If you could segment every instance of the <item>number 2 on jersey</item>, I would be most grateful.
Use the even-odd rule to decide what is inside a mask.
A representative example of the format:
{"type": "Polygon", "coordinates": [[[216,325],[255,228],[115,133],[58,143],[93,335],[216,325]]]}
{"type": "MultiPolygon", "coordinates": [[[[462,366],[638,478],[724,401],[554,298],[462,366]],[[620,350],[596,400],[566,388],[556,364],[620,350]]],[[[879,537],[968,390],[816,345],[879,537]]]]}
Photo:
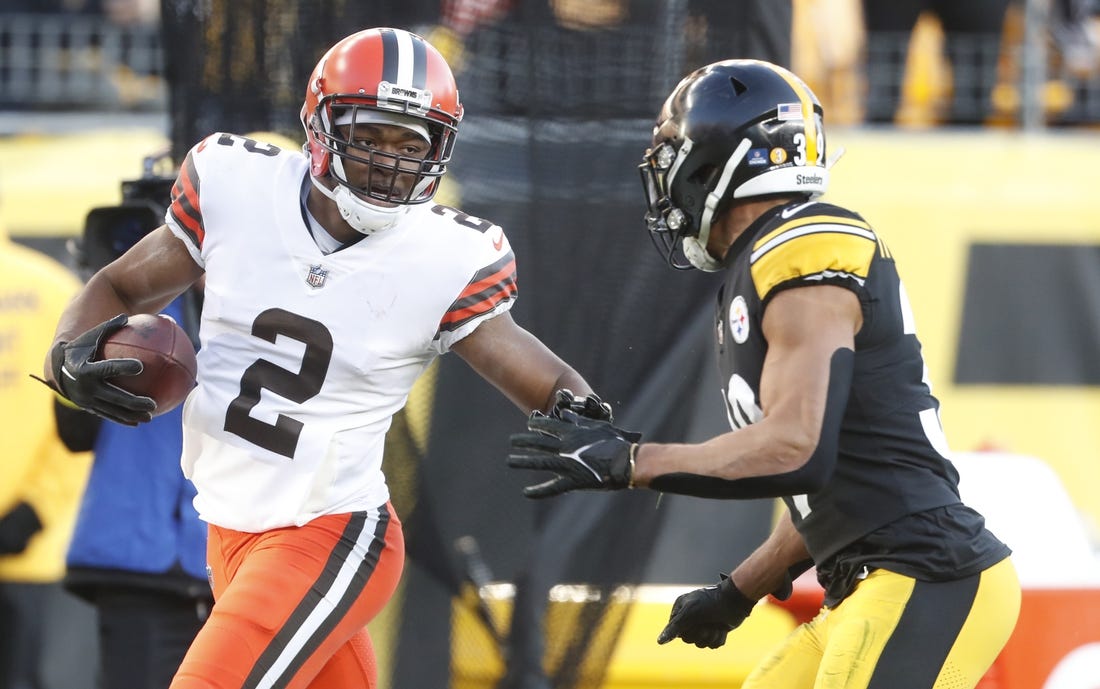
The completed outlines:
{"type": "Polygon", "coordinates": [[[272,452],[293,459],[303,423],[284,414],[279,414],[275,424],[266,423],[251,416],[250,412],[260,401],[261,390],[266,389],[275,394],[300,404],[320,393],[331,360],[333,345],[331,334],[325,326],[319,322],[278,308],[263,311],[253,323],[252,334],[274,344],[280,334],[305,344],[300,370],[296,373],[260,358],[245,370],[240,383],[240,393],[229,405],[225,419],[224,430],[272,452]]]}

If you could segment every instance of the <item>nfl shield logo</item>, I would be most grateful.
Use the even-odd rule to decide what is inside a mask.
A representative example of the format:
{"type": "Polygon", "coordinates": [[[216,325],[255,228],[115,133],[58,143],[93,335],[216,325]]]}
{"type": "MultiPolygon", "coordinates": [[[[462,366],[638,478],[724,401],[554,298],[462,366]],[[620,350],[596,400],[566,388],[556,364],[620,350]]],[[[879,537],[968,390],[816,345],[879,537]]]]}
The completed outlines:
{"type": "Polygon", "coordinates": [[[328,271],[318,264],[310,266],[306,280],[309,285],[314,288],[318,288],[323,287],[328,273],[328,271]]]}

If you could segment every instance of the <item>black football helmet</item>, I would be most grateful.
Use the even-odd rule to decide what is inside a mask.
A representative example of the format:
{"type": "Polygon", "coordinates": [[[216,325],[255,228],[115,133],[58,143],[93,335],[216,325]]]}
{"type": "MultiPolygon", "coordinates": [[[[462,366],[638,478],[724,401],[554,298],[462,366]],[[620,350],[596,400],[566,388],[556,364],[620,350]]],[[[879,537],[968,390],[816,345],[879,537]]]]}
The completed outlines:
{"type": "Polygon", "coordinates": [[[712,222],[734,199],[795,194],[817,197],[825,192],[828,181],[822,107],[811,90],[796,75],[774,64],[755,60],[727,60],[700,68],[683,79],[666,100],[655,123],[652,147],[646,151],[640,170],[648,204],[646,223],[655,244],[673,267],[717,271],[722,265],[705,250],[712,222]],[[682,263],[676,255],[678,247],[689,264],[682,263]]]}

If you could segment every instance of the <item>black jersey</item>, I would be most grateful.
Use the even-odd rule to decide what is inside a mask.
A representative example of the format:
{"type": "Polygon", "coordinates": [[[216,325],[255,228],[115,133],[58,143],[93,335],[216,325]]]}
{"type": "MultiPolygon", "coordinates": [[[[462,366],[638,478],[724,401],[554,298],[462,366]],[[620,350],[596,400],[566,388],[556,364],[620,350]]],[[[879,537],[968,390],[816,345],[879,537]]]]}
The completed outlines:
{"type": "Polygon", "coordinates": [[[856,335],[853,376],[840,431],[835,470],[825,487],[816,493],[783,498],[822,576],[832,570],[850,585],[853,574],[849,554],[861,565],[886,566],[922,578],[938,578],[942,557],[925,552],[931,543],[950,552],[954,547],[974,548],[973,537],[982,540],[977,557],[948,557],[952,567],[983,568],[1006,556],[1008,550],[986,531],[981,516],[960,504],[957,472],[949,460],[947,444],[939,422],[938,402],[931,392],[906,293],[889,249],[859,215],[836,206],[818,202],[798,202],[773,209],[753,223],[735,242],[726,256],[728,278],[719,295],[716,323],[719,364],[729,420],[735,430],[762,418],[759,400],[760,378],[768,346],[760,327],[770,299],[784,289],[825,284],[841,286],[856,293],[862,306],[863,326],[856,335]],[[909,544],[905,521],[942,507],[947,521],[939,532],[930,535],[924,519],[909,544]],[[859,542],[869,537],[875,542],[873,558],[859,542]],[[890,534],[882,544],[880,529],[890,534]]]}

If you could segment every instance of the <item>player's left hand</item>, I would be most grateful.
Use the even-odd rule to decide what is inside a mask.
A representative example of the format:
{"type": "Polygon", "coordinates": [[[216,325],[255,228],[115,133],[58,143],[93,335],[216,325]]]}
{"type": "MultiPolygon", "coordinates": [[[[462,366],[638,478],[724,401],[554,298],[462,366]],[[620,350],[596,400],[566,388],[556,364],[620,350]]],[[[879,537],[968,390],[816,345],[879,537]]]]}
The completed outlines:
{"type": "Polygon", "coordinates": [[[734,585],[732,580],[723,574],[718,584],[694,590],[678,597],[672,608],[669,621],[658,637],[658,644],[664,644],[678,637],[700,648],[717,648],[725,644],[728,633],[737,627],[748,617],[755,605],[755,601],[750,600],[734,585]]]}
{"type": "Polygon", "coordinates": [[[576,490],[616,490],[630,487],[633,473],[633,452],[642,435],[621,430],[606,421],[585,418],[568,409],[563,409],[559,419],[536,412],[529,417],[527,428],[532,432],[511,435],[508,466],[520,469],[546,470],[556,473],[555,477],[543,483],[526,487],[523,494],[531,498],[545,498],[576,490]]]}
{"type": "Polygon", "coordinates": [[[125,326],[129,320],[126,314],[119,315],[94,327],[68,342],[56,342],[51,348],[48,355],[54,382],[40,380],[76,406],[118,423],[133,426],[150,420],[156,405],[151,398],[132,394],[111,383],[111,379],[121,376],[132,376],[142,373],[143,365],[139,360],[130,358],[96,359],[102,341],[125,326]]]}

